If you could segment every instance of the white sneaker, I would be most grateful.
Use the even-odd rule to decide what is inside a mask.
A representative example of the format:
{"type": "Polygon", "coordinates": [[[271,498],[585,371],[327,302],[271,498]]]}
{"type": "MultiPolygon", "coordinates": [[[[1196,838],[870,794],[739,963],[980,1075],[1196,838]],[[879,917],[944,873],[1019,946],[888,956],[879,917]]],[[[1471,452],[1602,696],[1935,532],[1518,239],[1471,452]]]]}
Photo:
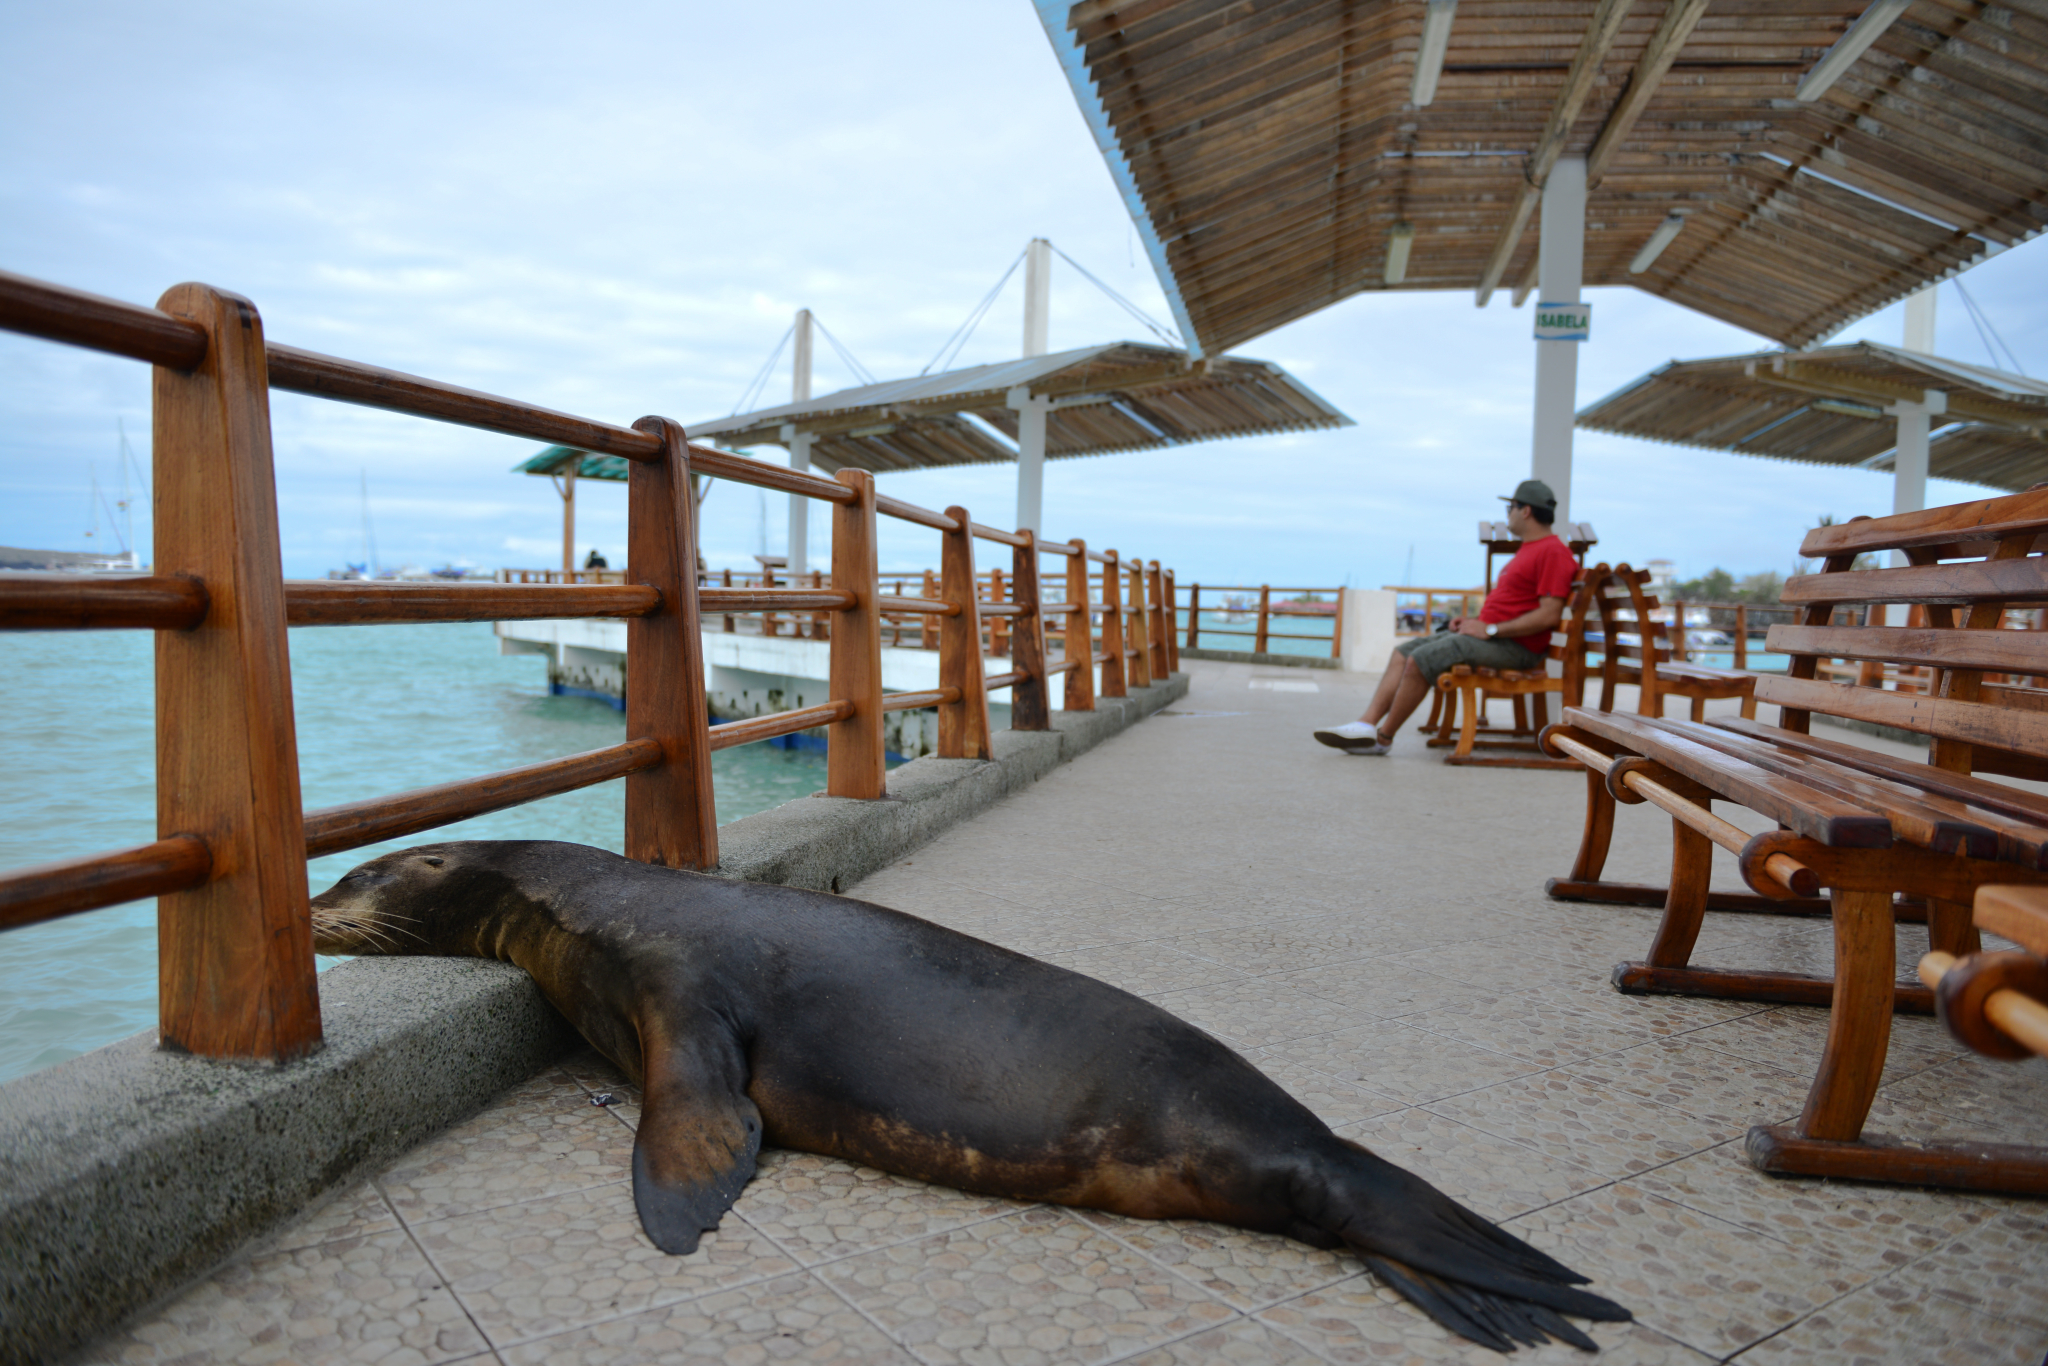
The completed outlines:
{"type": "Polygon", "coordinates": [[[1389,747],[1380,741],[1375,726],[1364,722],[1351,722],[1340,726],[1313,732],[1314,738],[1321,743],[1354,754],[1383,755],[1389,752],[1389,747]]]}

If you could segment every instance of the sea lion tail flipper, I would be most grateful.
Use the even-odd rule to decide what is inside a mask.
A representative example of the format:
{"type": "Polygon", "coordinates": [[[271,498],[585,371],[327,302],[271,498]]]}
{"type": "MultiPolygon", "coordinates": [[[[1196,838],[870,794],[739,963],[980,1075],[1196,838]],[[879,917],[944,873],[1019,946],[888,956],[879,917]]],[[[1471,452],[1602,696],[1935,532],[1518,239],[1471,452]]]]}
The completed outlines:
{"type": "Polygon", "coordinates": [[[746,1068],[737,1044],[721,1025],[700,1028],[693,1037],[674,1042],[642,1028],[643,1108],[633,1155],[634,1198],[643,1229],[658,1248],[670,1254],[694,1253],[704,1232],[713,1231],[755,1173],[762,1132],[761,1114],[745,1092],[746,1068]]]}
{"type": "Polygon", "coordinates": [[[1497,1351],[1512,1351],[1516,1342],[1539,1346],[1549,1336],[1591,1352],[1598,1344],[1561,1316],[1567,1314],[1596,1321],[1623,1322],[1633,1319],[1629,1309],[1578,1287],[1589,1279],[1464,1207],[1422,1179],[1352,1144],[1320,1191],[1311,1191],[1303,1209],[1310,1221],[1333,1232],[1362,1257],[1381,1280],[1447,1328],[1497,1351]]]}

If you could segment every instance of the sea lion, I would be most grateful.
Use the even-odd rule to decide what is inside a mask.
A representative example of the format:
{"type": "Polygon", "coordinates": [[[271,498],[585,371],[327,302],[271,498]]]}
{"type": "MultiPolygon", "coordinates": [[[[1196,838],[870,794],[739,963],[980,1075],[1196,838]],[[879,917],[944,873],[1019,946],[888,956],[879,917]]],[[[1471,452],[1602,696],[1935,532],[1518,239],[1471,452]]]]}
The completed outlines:
{"type": "Polygon", "coordinates": [[[638,863],[589,846],[541,842],[442,842],[387,855],[360,866],[312,902],[316,944],[323,953],[471,955],[521,966],[586,1039],[643,1089],[644,1104],[633,1155],[633,1191],[644,1231],[664,1252],[693,1252],[751,1179],[762,1143],[831,1155],[965,1191],[1100,1209],[1143,1218],[1199,1218],[1355,1251],[1380,1278],[1449,1329],[1502,1352],[1552,1336],[1590,1351],[1596,1345],[1561,1314],[1619,1322],[1630,1312],[1577,1286],[1588,1280],[1330,1128],[1230,1048],[1141,998],[1087,977],[879,905],[807,890],[729,880],[638,863]]]}

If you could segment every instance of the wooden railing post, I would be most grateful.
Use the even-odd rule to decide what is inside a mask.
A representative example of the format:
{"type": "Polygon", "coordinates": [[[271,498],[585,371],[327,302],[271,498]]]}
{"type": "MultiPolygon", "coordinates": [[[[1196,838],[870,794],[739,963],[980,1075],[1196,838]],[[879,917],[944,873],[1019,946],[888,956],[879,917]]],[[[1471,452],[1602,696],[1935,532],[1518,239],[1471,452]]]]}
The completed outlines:
{"type": "Polygon", "coordinates": [[[1738,669],[1747,669],[1747,605],[1738,604],[1736,608],[1736,623],[1733,662],[1734,667],[1738,669]]]}
{"type": "Polygon", "coordinates": [[[1085,541],[1077,538],[1068,543],[1075,549],[1066,566],[1065,595],[1068,603],[1079,605],[1081,610],[1067,612],[1063,652],[1065,661],[1079,661],[1065,676],[1063,707],[1070,712],[1086,712],[1095,710],[1095,647],[1089,565],[1085,541]]]}
{"type": "Polygon", "coordinates": [[[1020,610],[1013,619],[1010,637],[1012,669],[1025,675],[1011,686],[1012,730],[1039,731],[1050,730],[1049,695],[1045,672],[1046,655],[1040,599],[1039,556],[1035,531],[1025,528],[1018,531],[1025,544],[1013,548],[1012,598],[1020,610]]]}
{"type": "Polygon", "coordinates": [[[160,1046],[211,1057],[283,1061],[312,1053],[323,1040],[314,963],[268,403],[267,361],[261,319],[247,299],[188,283],[168,290],[157,307],[205,326],[210,341],[205,358],[190,372],[156,367],[153,378],[156,574],[201,580],[210,598],[208,615],[192,630],[156,632],[156,777],[159,838],[196,836],[210,849],[215,878],[197,888],[160,896],[158,904],[160,1046]]]}
{"type": "Polygon", "coordinates": [[[1131,667],[1129,681],[1133,686],[1146,687],[1152,683],[1149,648],[1150,626],[1143,570],[1144,561],[1140,558],[1131,561],[1128,573],[1128,630],[1131,667]]]}
{"type": "Polygon", "coordinates": [[[1189,621],[1187,632],[1186,648],[1192,650],[1199,647],[1200,584],[1192,584],[1189,611],[1189,621]]]}
{"type": "Polygon", "coordinates": [[[1261,585],[1255,631],[1254,653],[1266,653],[1268,644],[1270,585],[1261,585]]]}
{"type": "Polygon", "coordinates": [[[1149,636],[1150,652],[1149,662],[1152,679],[1162,680],[1172,672],[1170,661],[1170,642],[1175,630],[1175,607],[1166,595],[1162,568],[1158,560],[1151,560],[1145,574],[1149,594],[1151,631],[1149,636]]]}
{"type": "Polygon", "coordinates": [[[1349,589],[1341,585],[1336,592],[1333,628],[1331,658],[1342,659],[1343,624],[1345,613],[1346,596],[1349,589]]]}
{"type": "Polygon", "coordinates": [[[1104,656],[1099,691],[1101,696],[1119,698],[1128,696],[1124,612],[1122,606],[1122,578],[1118,552],[1109,549],[1105,554],[1102,572],[1103,615],[1102,648],[1104,656]]]}
{"type": "Polygon", "coordinates": [[[1683,601],[1674,601],[1673,606],[1673,622],[1669,638],[1672,661],[1682,663],[1690,661],[1690,644],[1684,621],[1685,605],[1683,601]]]}
{"type": "Polygon", "coordinates": [[[957,527],[942,533],[940,596],[959,610],[939,620],[940,681],[941,689],[959,688],[958,700],[938,706],[938,757],[946,758],[992,759],[978,590],[970,516],[966,509],[954,505],[945,511],[957,527]]]}
{"type": "Polygon", "coordinates": [[[828,729],[828,795],[871,800],[884,797],[886,773],[882,678],[881,674],[875,491],[871,472],[850,468],[838,471],[835,479],[856,491],[855,500],[833,506],[832,587],[854,594],[854,606],[840,614],[830,641],[830,698],[852,704],[853,713],[828,729]]]}
{"type": "Polygon", "coordinates": [[[629,538],[626,580],[654,587],[662,596],[656,613],[627,620],[626,715],[628,739],[652,738],[662,746],[663,764],[625,777],[625,855],[646,864],[702,871],[718,863],[717,821],[710,763],[709,724],[696,580],[696,543],[687,440],[680,424],[652,415],[633,423],[635,429],[660,436],[664,447],[659,461],[631,461],[628,478],[629,538]]]}
{"type": "Polygon", "coordinates": [[[1166,651],[1168,674],[1179,672],[1179,637],[1177,595],[1173,572],[1166,568],[1162,573],[1163,590],[1167,615],[1166,651]]]}
{"type": "MultiPolygon", "coordinates": [[[[1009,639],[1008,619],[1003,616],[994,616],[989,619],[989,650],[992,655],[1001,656],[1009,654],[1009,639]]],[[[990,603],[1002,603],[1007,599],[1002,571],[999,567],[993,567],[990,572],[990,603]]]]}

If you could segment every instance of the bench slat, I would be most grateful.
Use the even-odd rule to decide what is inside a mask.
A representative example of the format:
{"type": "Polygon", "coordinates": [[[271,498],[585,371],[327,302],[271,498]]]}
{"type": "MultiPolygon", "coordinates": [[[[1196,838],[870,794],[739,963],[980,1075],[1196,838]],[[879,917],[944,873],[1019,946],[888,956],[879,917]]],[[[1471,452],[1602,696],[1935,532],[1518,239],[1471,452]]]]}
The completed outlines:
{"type": "Polygon", "coordinates": [[[1651,720],[1570,707],[1564,714],[1564,722],[1659,761],[1672,770],[1804,836],[1831,847],[1884,848],[1893,843],[1893,825],[1886,815],[1760,768],[1673,733],[1651,720]]]}
{"type": "Polygon", "coordinates": [[[2006,705],[1994,705],[1788,677],[1767,675],[1760,677],[1756,691],[1757,701],[1904,729],[1949,740],[2016,751],[2035,756],[2048,755],[2048,714],[2006,705]]]}
{"type": "Polygon", "coordinates": [[[1776,624],[1766,630],[1766,649],[1775,652],[1863,660],[1878,660],[1946,668],[1966,668],[2026,674],[2048,674],[2048,632],[1993,629],[1989,630],[1875,627],[1837,627],[1776,624]]]}
{"type": "Polygon", "coordinates": [[[2048,868],[2048,828],[1972,808],[1962,801],[1927,794],[1916,788],[1786,749],[1767,741],[1697,722],[1669,719],[1658,723],[1687,738],[1882,813],[1892,820],[1895,837],[1940,852],[2018,863],[2029,868],[2048,868]]]}
{"type": "Polygon", "coordinates": [[[1756,721],[1722,716],[1709,723],[1715,727],[1766,740],[1783,747],[1833,760],[1843,765],[1909,785],[2022,821],[2048,826],[2048,797],[1969,774],[1961,774],[1826,738],[1792,732],[1756,721]]]}
{"type": "Polygon", "coordinates": [[[2015,602],[2048,600],[2048,557],[2022,558],[1796,575],[1786,582],[1780,600],[1789,605],[1901,603],[1968,605],[1985,600],[2015,602]]]}
{"type": "Polygon", "coordinates": [[[1997,885],[1980,888],[1975,906],[1975,921],[1980,927],[2001,935],[2036,954],[2048,956],[2048,889],[2030,886],[1997,885]]]}
{"type": "Polygon", "coordinates": [[[1887,549],[1931,546],[1960,541],[1991,540],[2029,530],[2048,530],[2048,491],[2023,493],[1878,518],[1857,520],[1816,528],[1807,533],[1799,552],[1806,559],[1887,549]]]}

